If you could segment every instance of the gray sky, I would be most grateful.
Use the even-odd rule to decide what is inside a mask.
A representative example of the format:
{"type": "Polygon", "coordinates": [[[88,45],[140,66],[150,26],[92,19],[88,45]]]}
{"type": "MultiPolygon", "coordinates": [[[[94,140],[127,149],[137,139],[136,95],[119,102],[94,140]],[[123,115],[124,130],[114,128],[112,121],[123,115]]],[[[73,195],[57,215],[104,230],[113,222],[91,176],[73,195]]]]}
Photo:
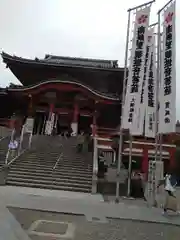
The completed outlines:
{"type": "MultiPolygon", "coordinates": [[[[145,0],[138,0],[134,1],[130,0],[55,0],[0,0],[0,51],[4,51],[8,53],[23,57],[32,58],[38,57],[43,58],[45,54],[52,54],[66,56],[111,59],[119,60],[119,65],[124,66],[124,52],[126,37],[127,9],[145,2],[145,0]]],[[[18,83],[18,81],[10,71],[5,66],[0,58],[0,86],[6,86],[11,82],[18,83]]],[[[156,0],[152,7],[151,22],[156,22],[157,18],[156,14],[158,9],[162,7],[168,0],[156,0]]],[[[177,0],[177,27],[180,23],[180,0],[177,0]]],[[[177,66],[177,93],[180,92],[180,86],[178,79],[180,72],[177,66]]],[[[177,28],[177,49],[178,51],[178,39],[180,39],[180,29],[177,28]]],[[[180,52],[177,51],[177,64],[180,63],[180,52]]],[[[177,105],[177,118],[180,118],[180,111],[177,105]]],[[[180,94],[177,94],[177,103],[180,99],[180,94]]]]}

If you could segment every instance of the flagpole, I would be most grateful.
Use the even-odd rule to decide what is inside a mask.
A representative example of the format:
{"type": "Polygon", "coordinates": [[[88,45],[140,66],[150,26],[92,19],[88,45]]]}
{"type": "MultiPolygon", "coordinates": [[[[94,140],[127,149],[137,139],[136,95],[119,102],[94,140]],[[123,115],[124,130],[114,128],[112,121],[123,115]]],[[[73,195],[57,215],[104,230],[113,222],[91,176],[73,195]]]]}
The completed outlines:
{"type": "Polygon", "coordinates": [[[155,158],[153,162],[153,169],[152,186],[153,199],[152,204],[155,205],[156,203],[156,186],[155,182],[156,174],[156,166],[158,151],[159,143],[158,145],[159,140],[158,129],[158,125],[159,107],[159,86],[160,78],[159,80],[160,66],[160,48],[161,44],[160,33],[160,15],[158,12],[158,23],[157,40],[157,70],[156,79],[157,77],[156,86],[156,104],[155,121],[155,158]]]}
{"type": "Polygon", "coordinates": [[[130,133],[129,144],[129,159],[128,174],[128,180],[127,193],[127,197],[130,197],[131,191],[131,179],[132,165],[132,144],[133,138],[131,134],[130,133]]]}
{"type": "Polygon", "coordinates": [[[131,12],[139,8],[142,8],[148,5],[152,5],[151,4],[156,1],[154,0],[148,2],[132,8],[128,9],[128,21],[127,28],[126,43],[125,56],[124,73],[123,86],[123,90],[121,104],[121,119],[120,123],[119,140],[118,159],[117,173],[116,186],[116,195],[115,202],[118,203],[119,201],[119,177],[121,169],[122,157],[123,138],[122,118],[124,110],[125,97],[126,93],[126,86],[127,72],[128,54],[129,39],[130,27],[130,22],[131,12]]]}
{"type": "Polygon", "coordinates": [[[159,90],[161,86],[160,87],[161,75],[161,36],[161,12],[169,5],[173,2],[175,2],[175,0],[169,0],[158,12],[158,37],[157,56],[157,80],[156,99],[156,112],[155,117],[156,129],[155,148],[155,159],[153,169],[153,178],[154,176],[153,183],[153,204],[156,205],[156,186],[155,181],[156,175],[155,177],[156,171],[156,164],[158,156],[158,146],[160,149],[159,148],[160,154],[160,159],[162,159],[162,132],[159,136],[158,133],[158,126],[159,118],[158,120],[159,110],[159,90]]]}
{"type": "Polygon", "coordinates": [[[121,169],[122,158],[122,154],[123,148],[122,150],[123,144],[123,132],[122,123],[122,119],[124,108],[125,99],[126,89],[127,72],[128,54],[129,42],[130,24],[131,10],[128,10],[128,19],[127,28],[126,43],[125,58],[124,73],[123,86],[123,90],[121,104],[121,116],[120,127],[119,136],[120,134],[119,141],[118,155],[117,172],[116,189],[116,197],[115,202],[119,203],[119,177],[121,169]]]}

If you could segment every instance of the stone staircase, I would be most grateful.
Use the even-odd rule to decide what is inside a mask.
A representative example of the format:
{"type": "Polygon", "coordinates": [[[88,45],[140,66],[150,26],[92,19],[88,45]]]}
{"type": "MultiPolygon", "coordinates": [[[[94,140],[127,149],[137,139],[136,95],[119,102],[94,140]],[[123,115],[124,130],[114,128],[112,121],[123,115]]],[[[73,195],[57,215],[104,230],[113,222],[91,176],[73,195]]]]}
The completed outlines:
{"type": "Polygon", "coordinates": [[[33,140],[32,148],[20,156],[16,161],[11,164],[6,183],[8,185],[14,185],[19,186],[52,189],[72,191],[85,192],[91,192],[92,176],[92,154],[87,153],[86,155],[76,153],[76,138],[63,139],[58,136],[39,136],[33,140]]]}

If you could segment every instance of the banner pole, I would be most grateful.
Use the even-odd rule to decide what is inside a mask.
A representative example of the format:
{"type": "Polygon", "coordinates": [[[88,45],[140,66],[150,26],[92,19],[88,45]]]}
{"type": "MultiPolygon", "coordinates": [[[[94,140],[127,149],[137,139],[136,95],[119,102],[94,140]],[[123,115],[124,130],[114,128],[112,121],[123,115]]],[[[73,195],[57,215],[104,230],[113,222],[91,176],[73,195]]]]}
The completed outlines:
{"type": "Polygon", "coordinates": [[[128,56],[129,39],[130,27],[130,22],[131,12],[129,9],[128,14],[127,32],[126,41],[125,58],[124,76],[123,83],[123,90],[121,102],[121,115],[120,120],[119,143],[118,156],[117,171],[116,188],[116,195],[115,202],[119,203],[119,177],[121,169],[122,158],[122,154],[123,148],[122,150],[123,144],[123,134],[122,123],[122,119],[124,108],[125,99],[126,89],[127,70],[128,56]]]}
{"type": "MultiPolygon", "coordinates": [[[[128,19],[127,30],[126,43],[125,58],[124,73],[123,86],[123,90],[121,104],[121,116],[119,136],[119,141],[118,158],[117,169],[116,188],[116,195],[115,202],[118,203],[119,201],[119,179],[121,167],[122,159],[123,141],[123,130],[122,121],[124,114],[124,109],[126,90],[127,73],[128,57],[128,50],[129,42],[130,24],[131,10],[144,9],[142,8],[149,5],[150,7],[154,1],[155,3],[155,0],[152,1],[148,2],[140,5],[133,8],[128,9],[128,19]]],[[[134,100],[132,102],[134,105],[134,100]]]]}
{"type": "Polygon", "coordinates": [[[131,191],[131,179],[132,165],[132,146],[133,148],[132,143],[133,145],[132,141],[133,141],[132,135],[130,135],[129,144],[129,159],[128,174],[128,180],[127,193],[127,197],[130,197],[131,191]]]}
{"type": "Polygon", "coordinates": [[[160,65],[160,51],[161,43],[160,26],[160,15],[158,12],[158,23],[157,40],[157,73],[156,90],[156,104],[155,121],[155,158],[153,164],[153,177],[152,181],[153,190],[152,188],[153,195],[153,199],[152,204],[155,205],[156,205],[156,182],[155,184],[156,176],[156,165],[159,146],[159,136],[158,132],[159,112],[159,92],[160,74],[160,70],[161,72],[160,65]]]}

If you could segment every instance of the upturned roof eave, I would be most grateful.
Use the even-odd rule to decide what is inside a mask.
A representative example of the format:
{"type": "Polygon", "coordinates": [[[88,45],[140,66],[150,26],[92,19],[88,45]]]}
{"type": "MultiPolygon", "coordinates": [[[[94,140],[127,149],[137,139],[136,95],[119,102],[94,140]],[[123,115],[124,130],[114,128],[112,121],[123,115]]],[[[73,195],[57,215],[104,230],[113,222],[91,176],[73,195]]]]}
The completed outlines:
{"type": "Polygon", "coordinates": [[[3,59],[3,62],[6,63],[9,68],[11,68],[8,66],[10,62],[26,64],[30,64],[43,66],[59,67],[63,67],[85,69],[89,69],[102,71],[117,72],[121,72],[125,69],[123,68],[105,68],[89,66],[65,64],[59,63],[54,63],[48,62],[45,60],[37,60],[29,59],[13,56],[10,55],[4,52],[2,52],[1,55],[3,59]]]}

